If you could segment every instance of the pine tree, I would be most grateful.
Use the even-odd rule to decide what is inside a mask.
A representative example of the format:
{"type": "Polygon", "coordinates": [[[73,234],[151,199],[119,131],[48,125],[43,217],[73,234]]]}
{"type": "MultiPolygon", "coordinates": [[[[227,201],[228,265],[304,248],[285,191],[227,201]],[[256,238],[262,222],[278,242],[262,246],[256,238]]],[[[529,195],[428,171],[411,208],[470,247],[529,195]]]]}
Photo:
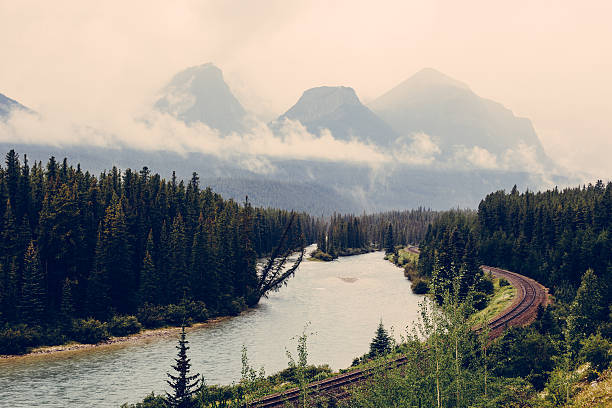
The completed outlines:
{"type": "Polygon", "coordinates": [[[41,323],[45,310],[46,297],[45,288],[45,281],[44,276],[41,270],[38,252],[32,241],[25,252],[24,260],[22,294],[19,309],[20,319],[27,323],[37,325],[41,323]]]}
{"type": "Polygon", "coordinates": [[[6,321],[5,312],[5,302],[6,290],[5,285],[6,287],[7,278],[5,272],[5,268],[0,260],[0,325],[6,321]]]}
{"type": "Polygon", "coordinates": [[[214,235],[212,225],[204,219],[203,214],[200,214],[193,241],[190,266],[194,297],[198,300],[204,301],[209,309],[217,309],[218,285],[218,281],[216,259],[214,252],[216,249],[213,240],[214,235]]]}
{"type": "Polygon", "coordinates": [[[189,357],[187,357],[188,343],[185,332],[185,327],[183,324],[182,328],[180,338],[176,347],[178,350],[177,357],[175,360],[176,364],[172,366],[177,375],[167,374],[170,379],[166,381],[172,389],[174,394],[166,393],[166,400],[169,406],[175,408],[187,408],[195,406],[192,400],[192,395],[196,392],[199,385],[199,374],[190,376],[189,371],[191,366],[189,357]]]}
{"type": "Polygon", "coordinates": [[[370,347],[369,356],[372,357],[380,356],[388,353],[391,351],[392,343],[391,339],[381,320],[376,331],[375,337],[371,340],[370,347]]]}
{"type": "Polygon", "coordinates": [[[120,200],[115,196],[107,210],[99,232],[99,241],[97,246],[95,259],[96,271],[109,286],[110,306],[120,312],[130,312],[135,301],[134,272],[131,267],[130,247],[126,228],[125,215],[120,200]]]}
{"type": "Polygon", "coordinates": [[[87,293],[87,307],[89,314],[97,318],[102,319],[107,318],[111,307],[110,286],[109,277],[103,261],[104,253],[104,245],[101,232],[99,232],[95,253],[95,260],[93,268],[88,278],[87,293]]]}
{"type": "Polygon", "coordinates": [[[11,201],[7,200],[4,213],[1,238],[2,238],[2,250],[0,254],[5,260],[5,264],[8,264],[12,258],[19,255],[21,248],[19,248],[19,236],[15,218],[14,218],[11,201]]]}
{"type": "Polygon", "coordinates": [[[385,235],[385,239],[384,243],[385,251],[388,254],[393,253],[395,250],[395,244],[392,224],[390,223],[386,231],[385,235]]]}
{"type": "MultiPolygon", "coordinates": [[[[259,299],[256,292],[257,282],[257,273],[255,268],[256,258],[256,254],[252,245],[252,215],[253,211],[247,197],[244,207],[241,210],[239,215],[240,219],[238,227],[238,242],[236,246],[237,252],[235,255],[235,262],[236,268],[234,274],[234,288],[236,296],[240,296],[246,301],[249,306],[254,306],[259,299]]],[[[289,240],[288,245],[292,245],[289,240]]]]}
{"type": "Polygon", "coordinates": [[[190,294],[189,275],[187,270],[186,255],[186,248],[185,225],[180,212],[173,220],[169,243],[169,258],[168,279],[169,279],[171,302],[177,303],[184,298],[188,298],[190,294]]]}
{"type": "Polygon", "coordinates": [[[147,240],[143,262],[140,275],[140,280],[139,297],[140,303],[158,303],[159,301],[157,295],[159,291],[159,275],[152,256],[153,248],[153,238],[152,231],[150,231],[147,240]]]}
{"type": "Polygon", "coordinates": [[[75,313],[74,303],[72,293],[72,282],[67,278],[66,278],[62,287],[62,295],[60,309],[60,314],[61,322],[64,328],[69,328],[71,320],[75,313]]]}
{"type": "Polygon", "coordinates": [[[596,332],[598,325],[606,316],[607,311],[603,303],[603,296],[598,278],[592,269],[588,269],[582,278],[582,282],[570,307],[570,314],[567,320],[567,332],[571,344],[576,348],[580,342],[596,332]]]}

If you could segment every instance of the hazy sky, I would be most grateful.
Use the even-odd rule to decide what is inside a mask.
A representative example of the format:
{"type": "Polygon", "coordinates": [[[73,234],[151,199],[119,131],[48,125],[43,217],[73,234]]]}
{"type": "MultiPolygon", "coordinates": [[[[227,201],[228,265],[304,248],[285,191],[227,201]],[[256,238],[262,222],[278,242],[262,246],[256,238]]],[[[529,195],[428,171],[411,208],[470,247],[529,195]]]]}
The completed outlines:
{"type": "Polygon", "coordinates": [[[468,84],[479,95],[501,102],[517,114],[531,118],[547,152],[563,164],[609,179],[612,174],[612,77],[612,1],[422,1],[226,1],[54,1],[0,0],[0,92],[48,115],[75,116],[95,126],[126,112],[136,114],[150,105],[155,93],[175,72],[190,66],[212,61],[222,69],[231,87],[245,106],[268,118],[285,112],[307,88],[324,84],[353,86],[366,104],[423,67],[432,67],[468,84]]]}

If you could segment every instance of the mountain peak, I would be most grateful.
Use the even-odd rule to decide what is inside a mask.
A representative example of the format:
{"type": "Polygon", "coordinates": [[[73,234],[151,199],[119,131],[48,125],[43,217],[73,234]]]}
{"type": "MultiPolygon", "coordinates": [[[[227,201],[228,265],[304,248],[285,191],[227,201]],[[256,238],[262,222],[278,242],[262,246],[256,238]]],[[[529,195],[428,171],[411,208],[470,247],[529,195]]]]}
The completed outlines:
{"type": "Polygon", "coordinates": [[[8,97],[1,93],[0,94],[0,118],[8,117],[11,111],[16,110],[22,110],[28,112],[32,111],[17,101],[8,97]]]}
{"type": "Polygon", "coordinates": [[[224,80],[222,70],[212,63],[206,63],[201,65],[190,67],[174,75],[171,80],[162,91],[162,96],[155,104],[155,108],[162,112],[168,113],[189,124],[199,122],[203,123],[224,133],[239,132],[243,130],[246,111],[235,97],[224,80]]]}
{"type": "Polygon", "coordinates": [[[362,105],[353,88],[341,86],[322,86],[309,89],[305,91],[295,105],[286,112],[281,118],[285,118],[299,120],[304,124],[308,122],[316,120],[335,111],[345,105],[362,105]]]}
{"type": "Polygon", "coordinates": [[[448,76],[445,74],[432,68],[427,67],[420,70],[397,87],[407,84],[426,86],[446,86],[460,88],[468,90],[470,88],[466,84],[448,76]]]}
{"type": "Polygon", "coordinates": [[[306,90],[294,106],[289,109],[286,113],[279,117],[279,122],[286,118],[299,121],[312,133],[318,134],[324,129],[328,129],[336,139],[347,140],[356,139],[381,145],[387,144],[395,140],[397,136],[390,127],[365,106],[361,102],[353,88],[341,86],[322,86],[306,90]]]}
{"type": "Polygon", "coordinates": [[[360,104],[360,102],[353,88],[342,86],[321,86],[308,89],[303,93],[302,98],[312,98],[332,100],[338,101],[340,103],[360,104]]]}
{"type": "Polygon", "coordinates": [[[476,95],[468,86],[433,69],[427,68],[418,72],[371,103],[371,108],[399,134],[406,135],[423,131],[436,141],[445,157],[452,157],[456,152],[477,147],[496,155],[501,158],[508,152],[516,151],[522,144],[534,149],[541,162],[546,161],[546,156],[532,124],[528,119],[517,117],[511,111],[500,104],[476,95]]]}

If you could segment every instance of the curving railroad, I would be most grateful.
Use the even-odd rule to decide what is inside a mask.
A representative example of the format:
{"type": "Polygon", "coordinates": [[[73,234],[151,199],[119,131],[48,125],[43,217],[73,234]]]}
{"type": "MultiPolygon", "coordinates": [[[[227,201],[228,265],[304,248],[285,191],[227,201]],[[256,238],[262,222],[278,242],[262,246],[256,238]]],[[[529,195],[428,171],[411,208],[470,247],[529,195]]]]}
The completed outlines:
{"type": "MultiPolygon", "coordinates": [[[[524,326],[530,324],[537,316],[537,312],[540,305],[544,306],[549,302],[548,289],[534,280],[519,274],[499,268],[484,265],[480,268],[486,272],[490,272],[494,277],[506,279],[517,291],[512,304],[494,318],[488,322],[489,336],[492,339],[499,337],[507,326],[524,326]]],[[[326,379],[310,383],[307,387],[308,395],[340,395],[346,387],[360,382],[369,376],[374,372],[374,367],[365,369],[358,369],[326,379]]],[[[300,388],[294,388],[283,392],[272,394],[262,398],[250,405],[251,407],[264,408],[295,406],[301,396],[300,388]]],[[[399,357],[387,362],[388,369],[400,367],[407,361],[407,357],[399,357]]],[[[419,254],[418,247],[410,246],[405,248],[410,252],[419,254]]],[[[480,328],[474,328],[477,332],[480,328]]]]}

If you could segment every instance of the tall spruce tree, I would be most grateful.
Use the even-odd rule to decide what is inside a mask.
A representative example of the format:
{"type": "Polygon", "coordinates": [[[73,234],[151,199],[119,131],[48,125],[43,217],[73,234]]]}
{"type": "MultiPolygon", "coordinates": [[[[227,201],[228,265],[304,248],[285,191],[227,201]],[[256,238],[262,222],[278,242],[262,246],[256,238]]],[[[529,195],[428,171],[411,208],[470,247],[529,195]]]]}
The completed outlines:
{"type": "Polygon", "coordinates": [[[181,299],[190,297],[190,289],[189,274],[187,269],[186,256],[186,246],[185,225],[180,212],[174,219],[170,233],[169,248],[169,255],[168,276],[170,288],[171,302],[179,302],[181,299]]]}
{"type": "Polygon", "coordinates": [[[391,223],[390,222],[386,230],[384,244],[385,251],[387,254],[392,253],[395,251],[395,242],[394,237],[393,228],[391,223]]]}
{"type": "Polygon", "coordinates": [[[183,325],[181,329],[181,333],[180,338],[176,347],[178,351],[175,363],[172,367],[176,374],[167,373],[168,378],[167,382],[173,392],[172,393],[166,393],[166,401],[169,406],[175,408],[189,408],[195,406],[192,397],[197,390],[200,383],[199,378],[199,374],[189,376],[190,366],[190,360],[187,356],[187,352],[190,348],[186,345],[190,342],[186,341],[185,326],[183,325]]]}
{"type": "Polygon", "coordinates": [[[19,308],[20,319],[28,324],[39,325],[42,321],[45,312],[46,298],[45,288],[46,284],[44,276],[41,269],[38,252],[33,242],[30,242],[24,257],[23,278],[22,290],[19,308]]]}
{"type": "Polygon", "coordinates": [[[216,310],[218,306],[217,301],[219,287],[218,282],[216,259],[215,252],[217,246],[213,244],[214,234],[214,228],[212,228],[212,220],[205,220],[203,214],[200,214],[194,236],[191,254],[190,268],[191,270],[191,280],[193,284],[193,292],[195,299],[203,301],[209,309],[216,310]]]}
{"type": "Polygon", "coordinates": [[[88,314],[97,318],[102,319],[107,318],[111,307],[111,301],[109,275],[103,261],[105,255],[103,238],[100,230],[98,237],[95,253],[95,259],[93,268],[88,278],[87,291],[87,310],[88,314]]]}
{"type": "Polygon", "coordinates": [[[60,309],[60,321],[65,329],[70,327],[71,320],[75,314],[74,299],[73,301],[72,289],[73,283],[67,278],[66,278],[62,287],[62,295],[60,309]]]}
{"type": "Polygon", "coordinates": [[[133,276],[134,272],[131,267],[130,245],[126,228],[125,215],[120,201],[115,194],[110,206],[106,210],[105,217],[101,225],[98,244],[96,251],[95,263],[97,272],[103,275],[109,287],[110,306],[121,313],[127,313],[132,311],[136,295],[133,276]]]}
{"type": "Polygon", "coordinates": [[[152,254],[154,252],[153,235],[151,230],[148,235],[147,241],[145,249],[145,253],[140,274],[140,280],[139,299],[140,303],[159,303],[158,293],[160,292],[159,287],[160,284],[158,271],[155,265],[152,254]]]}
{"type": "Polygon", "coordinates": [[[604,304],[600,281],[592,269],[590,269],[583,275],[581,284],[577,291],[576,296],[570,307],[570,313],[567,322],[567,333],[571,344],[577,350],[580,341],[585,339],[590,335],[595,333],[600,322],[605,319],[608,311],[604,304]]]}

